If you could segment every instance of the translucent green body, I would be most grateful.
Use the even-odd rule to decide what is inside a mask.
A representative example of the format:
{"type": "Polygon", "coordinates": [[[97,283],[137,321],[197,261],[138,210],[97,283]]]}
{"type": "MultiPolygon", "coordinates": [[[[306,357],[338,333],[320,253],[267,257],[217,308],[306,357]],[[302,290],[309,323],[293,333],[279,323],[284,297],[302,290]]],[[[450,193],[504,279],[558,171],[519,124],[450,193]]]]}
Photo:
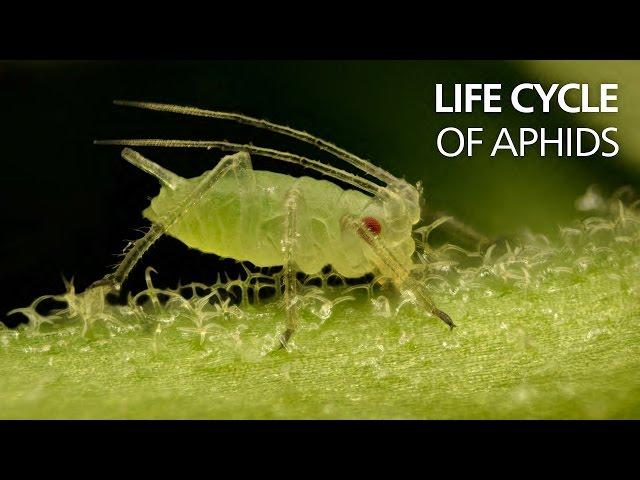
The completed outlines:
{"type": "MultiPolygon", "coordinates": [[[[199,203],[186,213],[167,233],[191,247],[203,252],[250,262],[260,267],[283,265],[282,245],[285,216],[285,199],[288,191],[295,188],[301,192],[301,200],[297,206],[297,220],[298,234],[294,256],[298,269],[309,274],[316,273],[329,264],[343,276],[358,277],[375,270],[375,265],[369,260],[365,241],[353,232],[344,231],[340,220],[347,214],[377,218],[382,225],[381,240],[392,234],[385,227],[384,209],[378,200],[354,190],[345,190],[328,181],[302,177],[294,177],[268,171],[251,171],[240,177],[232,173],[222,178],[199,203]]],[[[174,190],[162,186],[158,196],[152,199],[150,207],[143,212],[144,216],[153,222],[160,222],[162,215],[176,205],[199,181],[198,177],[185,180],[174,190]]],[[[404,228],[399,242],[397,229],[391,239],[397,253],[404,262],[410,264],[415,245],[411,237],[411,222],[407,222],[407,228],[404,228]]]]}

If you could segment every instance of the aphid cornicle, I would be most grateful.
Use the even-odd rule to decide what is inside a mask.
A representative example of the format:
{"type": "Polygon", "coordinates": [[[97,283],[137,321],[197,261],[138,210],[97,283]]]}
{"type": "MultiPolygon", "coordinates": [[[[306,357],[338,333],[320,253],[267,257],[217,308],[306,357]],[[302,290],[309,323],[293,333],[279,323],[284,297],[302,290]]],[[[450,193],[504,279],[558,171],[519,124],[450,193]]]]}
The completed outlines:
{"type": "Polygon", "coordinates": [[[413,227],[420,221],[420,190],[367,161],[310,134],[266,121],[238,114],[156,103],[117,101],[116,104],[166,112],[231,120],[281,133],[314,145],[353,165],[379,182],[374,182],[326,164],[300,156],[267,148],[216,141],[149,139],[104,140],[96,144],[123,145],[122,157],[161,181],[160,192],[142,214],[153,223],[148,232],[131,246],[115,271],[91,286],[107,285],[119,289],[131,270],[150,246],[163,234],[167,234],[200,251],[252,262],[256,266],[283,266],[284,297],[286,316],[286,329],[281,339],[282,346],[286,345],[298,325],[296,272],[315,274],[328,264],[344,277],[358,277],[370,272],[387,276],[400,291],[409,291],[421,308],[438,317],[451,327],[455,326],[450,317],[435,306],[423,285],[411,276],[415,246],[412,236],[413,227]],[[214,168],[195,178],[185,179],[161,167],[130,148],[136,146],[219,149],[236,153],[224,157],[214,168]],[[342,181],[358,189],[344,189],[327,180],[291,176],[252,168],[250,154],[297,164],[316,171],[331,179],[342,181]]]}

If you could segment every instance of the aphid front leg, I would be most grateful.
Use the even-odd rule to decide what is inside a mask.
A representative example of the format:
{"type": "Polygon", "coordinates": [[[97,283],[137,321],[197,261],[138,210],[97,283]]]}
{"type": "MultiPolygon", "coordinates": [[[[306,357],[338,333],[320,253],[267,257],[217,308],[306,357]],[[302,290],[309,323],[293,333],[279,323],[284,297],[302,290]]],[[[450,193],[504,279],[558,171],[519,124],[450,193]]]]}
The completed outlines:
{"type": "Polygon", "coordinates": [[[440,319],[450,327],[451,329],[456,326],[449,315],[437,308],[429,296],[424,286],[411,277],[409,271],[401,264],[390,250],[386,248],[374,233],[362,223],[362,220],[355,216],[346,216],[343,220],[343,226],[350,229],[359,236],[371,247],[371,251],[373,255],[372,259],[380,271],[392,278],[393,282],[398,289],[410,292],[414,297],[419,306],[440,319]]]}
{"type": "MultiPolygon", "coordinates": [[[[102,279],[93,284],[88,288],[102,287],[106,286],[119,291],[123,283],[133,268],[151,246],[192,208],[199,203],[204,195],[215,186],[218,181],[228,173],[232,171],[244,171],[251,168],[250,157],[246,152],[239,152],[235,154],[223,157],[215,168],[203,175],[199,183],[189,193],[186,197],[167,212],[156,222],[154,222],[145,235],[133,243],[114,272],[107,275],[102,279]]],[[[131,163],[156,176],[154,171],[161,172],[162,168],[131,149],[125,148],[122,152],[122,157],[131,163]]],[[[165,174],[163,178],[169,178],[165,174]]]]}
{"type": "Polygon", "coordinates": [[[295,186],[287,192],[285,199],[285,216],[283,236],[281,241],[283,257],[284,304],[286,319],[286,330],[280,338],[281,348],[286,348],[289,340],[297,329],[299,323],[298,288],[296,274],[295,251],[299,235],[297,227],[297,219],[301,197],[300,192],[295,186]]]}

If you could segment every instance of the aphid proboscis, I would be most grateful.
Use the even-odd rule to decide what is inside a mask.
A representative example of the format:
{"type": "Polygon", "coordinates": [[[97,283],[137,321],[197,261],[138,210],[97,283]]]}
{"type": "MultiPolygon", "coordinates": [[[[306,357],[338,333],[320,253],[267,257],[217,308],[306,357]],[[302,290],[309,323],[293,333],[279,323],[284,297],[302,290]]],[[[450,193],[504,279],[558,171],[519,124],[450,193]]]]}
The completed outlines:
{"type": "Polygon", "coordinates": [[[427,292],[426,287],[411,276],[415,246],[412,236],[413,226],[420,221],[420,188],[329,142],[295,129],[245,115],[158,103],[115,101],[119,105],[173,113],[230,120],[280,133],[311,144],[354,166],[380,183],[372,181],[324,163],[290,153],[257,146],[218,141],[151,139],[96,140],[96,144],[125,146],[121,153],[124,159],[157,178],[161,184],[160,192],[142,214],[153,223],[147,233],[132,244],[115,270],[91,286],[109,286],[119,290],[129,273],[150,246],[165,233],[200,251],[250,262],[257,266],[283,266],[284,298],[286,317],[286,329],[280,340],[285,347],[298,325],[296,272],[315,274],[329,264],[344,277],[357,277],[372,272],[389,278],[397,289],[410,292],[421,309],[439,318],[452,328],[456,325],[448,315],[436,307],[427,292]],[[195,178],[185,179],[163,168],[130,148],[136,146],[218,149],[235,153],[223,157],[214,168],[195,178]],[[357,188],[344,190],[333,182],[252,169],[250,154],[300,165],[357,188]]]}

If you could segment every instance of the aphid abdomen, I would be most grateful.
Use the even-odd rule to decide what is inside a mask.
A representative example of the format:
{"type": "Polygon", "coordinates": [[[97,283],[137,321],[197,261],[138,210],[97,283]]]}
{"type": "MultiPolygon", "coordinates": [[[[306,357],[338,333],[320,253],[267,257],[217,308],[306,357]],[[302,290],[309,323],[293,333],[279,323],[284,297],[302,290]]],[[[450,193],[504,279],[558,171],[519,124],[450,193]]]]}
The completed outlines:
{"type": "MultiPolygon", "coordinates": [[[[220,256],[249,261],[259,266],[271,266],[281,264],[280,241],[284,216],[284,192],[290,188],[296,178],[269,172],[251,171],[249,175],[237,175],[233,172],[226,175],[202,198],[198,205],[193,208],[169,229],[167,233],[191,247],[206,253],[212,253],[220,256]]],[[[200,177],[185,180],[175,191],[162,187],[158,196],[152,199],[150,207],[143,212],[144,216],[153,222],[159,222],[164,213],[169,210],[197,184],[200,177]]]]}
{"type": "MultiPolygon", "coordinates": [[[[233,240],[237,235],[240,206],[238,195],[233,193],[229,186],[233,180],[231,175],[226,175],[186,214],[167,231],[168,234],[178,239],[190,247],[208,253],[215,253],[222,256],[228,256],[229,245],[233,245],[233,240]]],[[[143,211],[143,215],[154,223],[161,221],[163,215],[169,211],[197,185],[200,177],[187,179],[174,191],[162,186],[159,194],[153,198],[149,207],[143,211]]]]}

